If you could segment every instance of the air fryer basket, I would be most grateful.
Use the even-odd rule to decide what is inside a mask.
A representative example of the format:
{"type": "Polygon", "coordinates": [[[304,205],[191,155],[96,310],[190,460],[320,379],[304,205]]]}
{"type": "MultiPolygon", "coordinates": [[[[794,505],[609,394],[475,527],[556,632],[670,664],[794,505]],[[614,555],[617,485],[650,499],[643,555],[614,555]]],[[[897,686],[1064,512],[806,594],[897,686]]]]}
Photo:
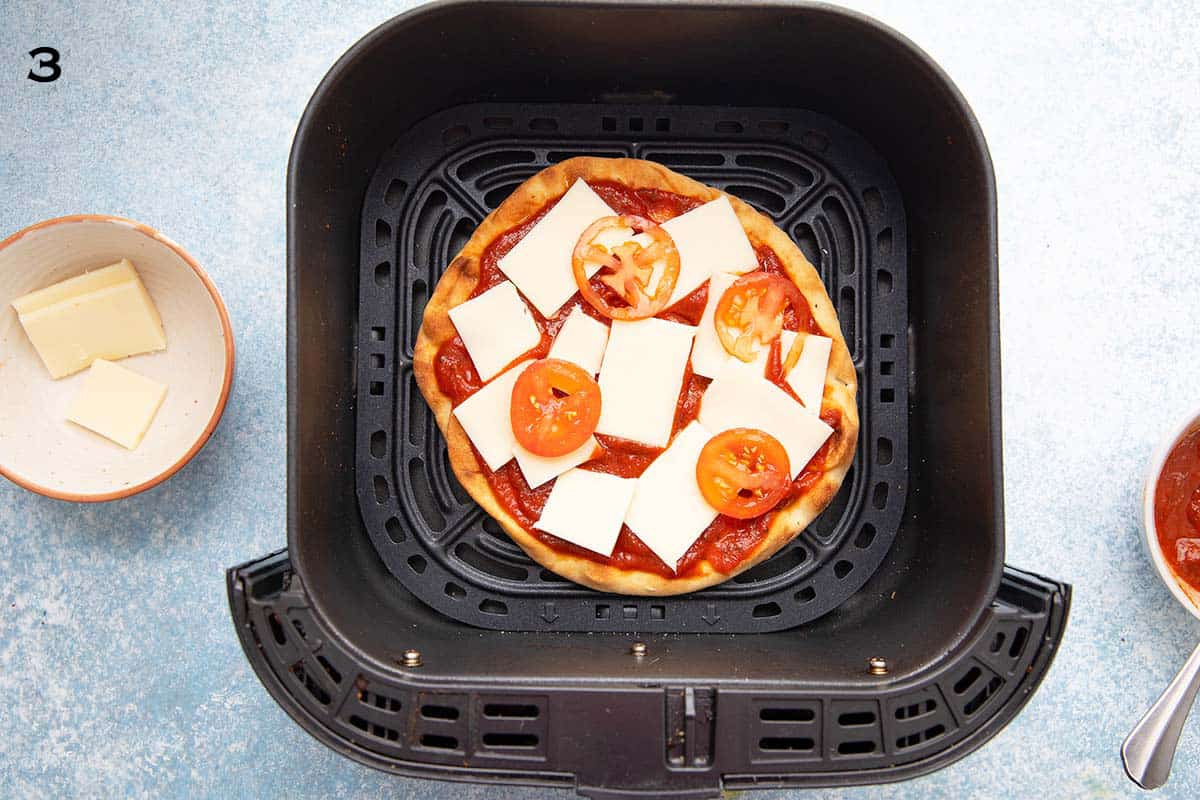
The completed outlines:
{"type": "Polygon", "coordinates": [[[1004,567],[994,181],[985,143],[965,103],[945,76],[914,45],[868,19],[829,7],[791,4],[454,2],[423,7],[383,25],[354,46],[328,74],[300,122],[289,168],[289,549],[229,571],[230,606],[247,654],[270,693],[315,737],[359,761],[400,773],[456,779],[574,786],[590,796],[712,796],[729,787],[885,782],[938,768],[980,745],[1016,713],[1045,674],[1065,624],[1070,587],[1004,567]],[[669,603],[599,596],[553,580],[489,530],[445,472],[443,455],[406,374],[415,321],[440,264],[511,187],[544,164],[580,150],[656,156],[686,173],[732,190],[788,224],[832,288],[860,373],[864,429],[853,479],[822,522],[746,581],[669,603]],[[867,659],[886,658],[887,674],[869,674],[867,659]],[[646,656],[630,655],[635,637],[646,645],[646,656]]]}
{"type": "Polygon", "coordinates": [[[356,482],[364,523],[382,560],[407,589],[446,615],[475,625],[508,630],[763,632],[793,627],[833,610],[865,583],[887,553],[902,519],[907,469],[907,316],[905,220],[902,199],[884,163],[858,136],[822,115],[789,109],[724,109],[671,105],[480,104],[463,105],[432,115],[410,129],[384,155],[366,192],[362,218],[358,334],[358,385],[368,387],[358,400],[356,482]],[[835,302],[859,376],[860,446],[837,500],[803,534],[768,561],[721,586],[684,598],[640,598],[591,592],[537,567],[459,486],[450,467],[446,443],[412,376],[412,354],[426,299],[443,271],[477,226],[520,182],[552,163],[580,154],[636,157],[657,161],[748,199],[794,237],[820,272],[835,302]]]}

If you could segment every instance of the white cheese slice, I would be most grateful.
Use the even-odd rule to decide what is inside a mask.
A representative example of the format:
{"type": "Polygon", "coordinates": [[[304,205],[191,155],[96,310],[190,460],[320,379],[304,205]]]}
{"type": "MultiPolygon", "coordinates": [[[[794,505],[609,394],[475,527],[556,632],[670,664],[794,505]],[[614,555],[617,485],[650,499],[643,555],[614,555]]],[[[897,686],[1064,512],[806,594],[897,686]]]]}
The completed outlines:
{"type": "Polygon", "coordinates": [[[812,457],[832,433],[832,429],[815,415],[808,413],[787,393],[764,378],[734,370],[725,372],[710,384],[702,397],[698,420],[715,434],[732,428],[745,427],[763,430],[778,440],[787,452],[793,478],[800,473],[812,457]]]}
{"type": "Polygon", "coordinates": [[[642,320],[613,322],[598,381],[601,392],[602,406],[597,432],[660,447],[666,446],[669,441],[684,375],[696,328],[656,318],[642,320]]]}
{"type": "Polygon", "coordinates": [[[530,488],[537,488],[552,479],[588,461],[602,452],[595,438],[589,436],[588,440],[576,450],[562,456],[548,457],[537,455],[527,450],[518,442],[514,442],[513,451],[520,469],[530,488]]]}
{"type": "Polygon", "coordinates": [[[167,392],[167,386],[104,359],[95,359],[84,379],[82,390],[74,399],[67,413],[68,420],[91,430],[131,450],[137,448],[159,409],[167,392]]]}
{"type": "Polygon", "coordinates": [[[506,281],[451,309],[449,314],[480,377],[485,382],[490,380],[515,360],[540,342],[541,335],[529,309],[511,282],[506,281]]]}
{"type": "Polygon", "coordinates": [[[698,327],[691,359],[693,371],[704,377],[715,378],[732,357],[724,347],[716,331],[714,322],[715,310],[720,298],[738,276],[728,272],[718,272],[713,274],[710,280],[707,299],[698,327]]]}
{"type": "MultiPolygon", "coordinates": [[[[498,261],[499,268],[544,317],[552,317],[577,290],[571,266],[572,254],[577,241],[586,228],[598,219],[616,213],[580,178],[510,251],[498,261]]],[[[588,272],[589,278],[599,267],[591,267],[588,272]]]]}
{"type": "Polygon", "coordinates": [[[560,476],[552,488],[539,520],[533,527],[605,556],[611,555],[618,539],[623,522],[638,480],[622,478],[604,473],[574,469],[560,476]]]}
{"type": "MultiPolygon", "coordinates": [[[[798,361],[785,377],[787,383],[801,400],[806,411],[819,416],[821,407],[826,375],[832,347],[832,338],[808,333],[804,340],[798,361]]],[[[782,331],[781,336],[781,358],[785,360],[798,334],[791,331],[782,331]]]]}
{"type": "Polygon", "coordinates": [[[494,471],[516,456],[519,468],[531,488],[535,488],[595,456],[599,446],[593,436],[585,444],[568,454],[557,457],[545,457],[536,455],[523,448],[516,440],[511,423],[511,400],[513,388],[521,373],[533,362],[525,359],[484,386],[454,409],[454,414],[488,467],[494,471]]]}
{"type": "Polygon", "coordinates": [[[718,513],[704,500],[696,480],[696,465],[701,451],[712,435],[701,423],[694,421],[678,433],[668,448],[653,461],[641,475],[625,520],[631,530],[666,564],[674,570],[678,561],[716,517],[718,513]]]}
{"type": "Polygon", "coordinates": [[[599,372],[609,335],[609,327],[585,313],[577,306],[567,317],[552,343],[548,357],[565,360],[577,364],[594,376],[599,372]]]}
{"type": "Polygon", "coordinates": [[[680,256],[680,272],[669,303],[678,302],[719,272],[742,274],[758,267],[756,253],[727,197],[721,197],[672,219],[661,225],[674,240],[680,256]]]}
{"type": "Polygon", "coordinates": [[[114,265],[64,281],[12,301],[21,324],[52,378],[58,379],[85,369],[96,359],[115,360],[142,353],[160,351],[166,348],[166,339],[158,310],[131,263],[126,259],[114,265]]]}
{"type": "Polygon", "coordinates": [[[750,376],[759,377],[765,377],[771,351],[771,347],[764,347],[759,349],[754,360],[750,362],[744,362],[739,359],[732,357],[718,374],[735,373],[743,373],[750,376]]]}
{"type": "Polygon", "coordinates": [[[714,324],[715,309],[722,295],[737,279],[738,275],[726,272],[717,272],[712,277],[709,285],[707,301],[698,327],[695,346],[692,355],[692,368],[695,373],[710,378],[715,378],[730,364],[747,365],[753,364],[757,374],[764,375],[769,354],[769,348],[762,348],[755,362],[742,362],[729,353],[721,342],[714,324]]]}
{"type": "Polygon", "coordinates": [[[512,390],[518,377],[531,362],[527,360],[519,363],[485,385],[456,407],[453,412],[489,469],[496,471],[513,457],[516,442],[512,429],[510,414],[512,390]]]}

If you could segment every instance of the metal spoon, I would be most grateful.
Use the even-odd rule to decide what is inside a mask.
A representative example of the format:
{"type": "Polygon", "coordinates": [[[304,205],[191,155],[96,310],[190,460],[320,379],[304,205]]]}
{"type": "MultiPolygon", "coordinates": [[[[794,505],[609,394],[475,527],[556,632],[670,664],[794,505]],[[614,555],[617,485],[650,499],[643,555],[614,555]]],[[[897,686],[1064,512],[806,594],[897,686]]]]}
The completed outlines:
{"type": "Polygon", "coordinates": [[[1167,782],[1180,734],[1200,687],[1200,645],[1197,645],[1179,672],[1159,698],[1140,720],[1124,742],[1121,749],[1122,758],[1127,775],[1143,789],[1156,789],[1167,782]]]}

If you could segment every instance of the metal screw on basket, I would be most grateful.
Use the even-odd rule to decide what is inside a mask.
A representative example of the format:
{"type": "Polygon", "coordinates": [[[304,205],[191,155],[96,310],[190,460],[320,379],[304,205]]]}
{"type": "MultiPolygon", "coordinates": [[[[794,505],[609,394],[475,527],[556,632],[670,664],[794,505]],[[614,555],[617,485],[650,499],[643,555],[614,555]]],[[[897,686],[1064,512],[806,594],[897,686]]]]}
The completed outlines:
{"type": "Polygon", "coordinates": [[[401,661],[402,666],[413,668],[422,666],[422,659],[420,651],[413,649],[407,649],[403,654],[401,661]]]}
{"type": "Polygon", "coordinates": [[[647,652],[647,647],[645,643],[640,641],[633,643],[630,649],[631,654],[638,658],[644,657],[647,652]]]}
{"type": "Polygon", "coordinates": [[[868,670],[869,674],[879,676],[887,675],[889,672],[889,665],[886,659],[882,657],[876,656],[868,658],[868,670]]]}

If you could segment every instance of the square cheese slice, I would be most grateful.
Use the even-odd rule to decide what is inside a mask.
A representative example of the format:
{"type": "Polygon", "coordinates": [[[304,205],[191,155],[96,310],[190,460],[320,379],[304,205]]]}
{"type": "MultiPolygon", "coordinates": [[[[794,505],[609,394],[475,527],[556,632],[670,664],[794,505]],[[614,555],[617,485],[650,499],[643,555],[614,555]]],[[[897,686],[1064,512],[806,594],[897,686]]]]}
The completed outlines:
{"type": "Polygon", "coordinates": [[[120,283],[139,280],[138,276],[131,262],[127,258],[100,269],[93,270],[30,293],[13,301],[11,305],[18,314],[26,314],[66,300],[120,283]]]}
{"type": "MultiPolygon", "coordinates": [[[[598,219],[616,213],[580,178],[512,249],[497,261],[499,268],[545,318],[552,317],[577,290],[571,266],[572,254],[577,241],[586,228],[598,219]]],[[[593,267],[588,274],[593,274],[599,267],[593,267]]]]}
{"type": "Polygon", "coordinates": [[[496,471],[515,456],[522,473],[531,488],[535,488],[594,457],[599,446],[593,436],[581,447],[563,456],[549,458],[533,454],[521,447],[512,431],[510,412],[512,391],[518,377],[532,361],[527,359],[515,365],[484,386],[456,407],[453,413],[490,470],[496,471]]]}
{"type": "Polygon", "coordinates": [[[668,448],[653,461],[641,475],[625,520],[630,529],[674,571],[678,561],[716,517],[718,513],[704,500],[696,480],[696,465],[701,451],[712,435],[701,423],[694,421],[678,433],[668,448]]]}
{"type": "Polygon", "coordinates": [[[595,376],[599,371],[609,336],[608,326],[590,316],[577,307],[570,312],[552,343],[547,357],[569,361],[578,365],[595,376]]]}
{"type": "Polygon", "coordinates": [[[599,554],[609,556],[616,545],[624,519],[638,481],[580,469],[573,469],[560,476],[552,488],[539,520],[534,527],[599,554]]]}
{"type": "Polygon", "coordinates": [[[104,359],[96,359],[84,379],[82,389],[70,405],[67,415],[68,420],[91,430],[131,450],[139,445],[165,398],[167,386],[104,359]]]}
{"type": "Polygon", "coordinates": [[[742,274],[758,267],[757,255],[727,197],[721,197],[665,222],[662,226],[674,240],[680,256],[680,272],[669,303],[677,303],[718,272],[742,274]]]}
{"type": "Polygon", "coordinates": [[[530,488],[537,488],[552,479],[592,459],[602,452],[594,437],[589,437],[585,443],[575,450],[562,456],[548,457],[537,455],[529,451],[514,439],[513,451],[522,474],[530,488]]]}
{"type": "Polygon", "coordinates": [[[12,304],[25,331],[52,377],[58,379],[85,369],[97,358],[111,360],[166,349],[166,340],[158,311],[131,264],[126,260],[103,270],[86,274],[17,299],[12,304]]]}
{"type": "Polygon", "coordinates": [[[519,375],[531,361],[527,360],[517,364],[488,383],[454,408],[453,413],[490,470],[495,471],[512,459],[516,442],[512,429],[510,415],[512,390],[519,375]]]}
{"type": "Polygon", "coordinates": [[[669,441],[683,380],[696,328],[656,318],[647,318],[640,321],[613,321],[598,380],[603,404],[596,432],[632,440],[657,447],[665,447],[669,441]]]}
{"type": "Polygon", "coordinates": [[[793,478],[797,476],[832,433],[832,429],[817,416],[807,412],[798,402],[777,386],[763,378],[738,370],[725,372],[710,384],[702,397],[698,421],[715,434],[732,428],[747,427],[763,430],[779,440],[787,452],[793,478]]]}
{"type": "MultiPolygon", "coordinates": [[[[819,416],[821,409],[824,387],[832,346],[832,338],[811,334],[807,334],[803,342],[801,354],[797,362],[785,377],[787,383],[800,399],[806,411],[819,416]]],[[[781,336],[781,357],[786,357],[798,334],[791,331],[782,331],[781,336]]]]}
{"type": "Polygon", "coordinates": [[[725,349],[718,336],[714,323],[715,310],[721,296],[737,278],[736,274],[725,272],[716,272],[710,279],[707,301],[698,326],[692,357],[692,368],[695,373],[708,378],[716,378],[722,370],[734,357],[725,349]]]}
{"type": "Polygon", "coordinates": [[[542,337],[529,309],[511,282],[505,281],[450,310],[449,314],[482,381],[489,381],[519,357],[537,345],[542,337]]]}

